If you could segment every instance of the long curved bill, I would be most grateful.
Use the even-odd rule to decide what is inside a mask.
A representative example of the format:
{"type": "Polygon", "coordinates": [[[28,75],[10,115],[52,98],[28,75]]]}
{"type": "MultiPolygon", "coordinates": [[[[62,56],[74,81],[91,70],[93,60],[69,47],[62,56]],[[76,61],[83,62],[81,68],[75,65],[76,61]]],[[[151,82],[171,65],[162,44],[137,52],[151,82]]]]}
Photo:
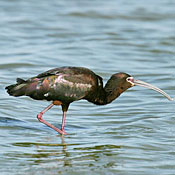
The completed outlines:
{"type": "Polygon", "coordinates": [[[140,86],[154,90],[160,93],[164,96],[169,100],[171,101],[175,100],[175,98],[171,98],[167,93],[157,87],[154,86],[150,84],[140,80],[134,80],[133,84],[134,82],[134,85],[136,85],[140,86]]]}

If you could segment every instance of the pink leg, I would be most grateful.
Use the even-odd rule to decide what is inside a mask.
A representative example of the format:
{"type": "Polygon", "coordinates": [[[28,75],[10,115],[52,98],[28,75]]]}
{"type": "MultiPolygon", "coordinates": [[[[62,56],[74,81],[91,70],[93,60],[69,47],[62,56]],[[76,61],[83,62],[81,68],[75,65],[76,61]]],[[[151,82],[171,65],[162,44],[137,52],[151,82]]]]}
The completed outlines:
{"type": "Polygon", "coordinates": [[[62,125],[61,129],[64,133],[65,122],[66,116],[67,109],[68,111],[69,104],[62,104],[62,109],[63,113],[62,120],[62,125]]]}
{"type": "Polygon", "coordinates": [[[47,122],[42,118],[42,115],[47,111],[54,106],[54,104],[50,104],[49,106],[42,111],[37,115],[38,120],[48,126],[56,131],[61,134],[67,134],[65,132],[59,129],[47,122]]]}
{"type": "Polygon", "coordinates": [[[62,124],[61,130],[64,131],[65,123],[66,115],[66,111],[63,111],[62,124]]]}

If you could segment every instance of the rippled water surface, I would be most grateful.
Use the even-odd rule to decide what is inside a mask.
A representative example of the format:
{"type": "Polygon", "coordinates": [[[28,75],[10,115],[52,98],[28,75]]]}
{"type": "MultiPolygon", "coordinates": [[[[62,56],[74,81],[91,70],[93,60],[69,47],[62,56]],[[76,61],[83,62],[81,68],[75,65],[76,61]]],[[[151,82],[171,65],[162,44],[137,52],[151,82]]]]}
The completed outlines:
{"type": "MultiPolygon", "coordinates": [[[[28,78],[54,67],[67,66],[85,66],[102,76],[105,83],[112,73],[121,71],[129,73],[136,78],[153,84],[163,89],[171,96],[175,96],[175,2],[171,0],[125,1],[103,0],[87,1],[73,0],[69,1],[25,0],[0,0],[0,92],[1,96],[0,105],[0,170],[2,175],[17,174],[25,175],[32,174],[40,175],[44,174],[89,175],[106,175],[147,175],[157,174],[175,175],[175,102],[171,102],[155,92],[139,87],[133,87],[112,103],[105,106],[96,106],[85,101],[80,101],[72,103],[67,115],[66,130],[70,135],[62,137],[55,132],[38,121],[36,115],[50,103],[45,101],[36,101],[26,97],[15,98],[8,95],[5,91],[5,86],[14,83],[17,77],[28,78]]],[[[62,114],[60,107],[56,106],[45,114],[45,119],[60,128],[62,114]]]]}

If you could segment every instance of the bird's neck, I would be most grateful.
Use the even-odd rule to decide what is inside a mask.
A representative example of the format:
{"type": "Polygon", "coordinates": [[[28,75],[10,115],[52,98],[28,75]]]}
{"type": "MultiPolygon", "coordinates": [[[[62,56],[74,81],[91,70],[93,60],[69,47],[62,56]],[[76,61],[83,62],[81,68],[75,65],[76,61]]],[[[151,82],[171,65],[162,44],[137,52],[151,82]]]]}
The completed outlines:
{"type": "Polygon", "coordinates": [[[112,83],[114,82],[110,80],[112,79],[109,79],[106,84],[105,87],[103,87],[99,88],[95,95],[91,96],[90,101],[88,98],[87,100],[95,104],[100,105],[105,105],[110,103],[118,97],[120,96],[120,95],[123,91],[120,87],[120,86],[115,83],[112,83]]]}
{"type": "Polygon", "coordinates": [[[104,89],[106,96],[106,104],[108,104],[112,102],[114,100],[122,94],[120,93],[123,93],[126,89],[122,87],[120,80],[117,79],[113,76],[111,76],[111,77],[107,82],[104,88],[104,89]]]}
{"type": "Polygon", "coordinates": [[[109,89],[105,87],[104,89],[106,94],[106,104],[109,104],[110,103],[118,97],[119,97],[122,92],[120,89],[120,88],[117,87],[115,90],[109,90],[109,89]]]}

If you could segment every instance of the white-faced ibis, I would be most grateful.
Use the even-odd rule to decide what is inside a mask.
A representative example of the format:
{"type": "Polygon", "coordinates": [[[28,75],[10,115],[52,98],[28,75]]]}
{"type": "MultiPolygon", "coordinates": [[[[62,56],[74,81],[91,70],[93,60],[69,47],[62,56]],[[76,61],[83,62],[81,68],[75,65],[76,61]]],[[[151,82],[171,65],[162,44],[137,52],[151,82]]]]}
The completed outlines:
{"type": "Polygon", "coordinates": [[[124,73],[119,73],[113,74],[107,82],[103,88],[103,82],[101,77],[90,70],[86,68],[80,67],[62,67],[60,68],[55,68],[40,74],[27,80],[22,80],[24,79],[17,78],[17,83],[6,87],[8,93],[11,95],[16,97],[25,95],[37,100],[42,100],[53,101],[50,105],[37,115],[38,120],[43,123],[52,128],[61,134],[66,134],[64,129],[65,123],[66,113],[70,104],[71,103],[78,100],[84,99],[88,101],[97,105],[105,105],[110,103],[118,97],[125,91],[129,88],[133,87],[133,86],[137,85],[152,89],[162,94],[170,100],[174,100],[170,96],[160,89],[154,86],[139,80],[134,80],[134,78],[128,74],[124,73]],[[47,122],[41,116],[47,111],[55,105],[61,105],[63,113],[62,121],[62,125],[61,129],[59,129],[47,122]]]}

